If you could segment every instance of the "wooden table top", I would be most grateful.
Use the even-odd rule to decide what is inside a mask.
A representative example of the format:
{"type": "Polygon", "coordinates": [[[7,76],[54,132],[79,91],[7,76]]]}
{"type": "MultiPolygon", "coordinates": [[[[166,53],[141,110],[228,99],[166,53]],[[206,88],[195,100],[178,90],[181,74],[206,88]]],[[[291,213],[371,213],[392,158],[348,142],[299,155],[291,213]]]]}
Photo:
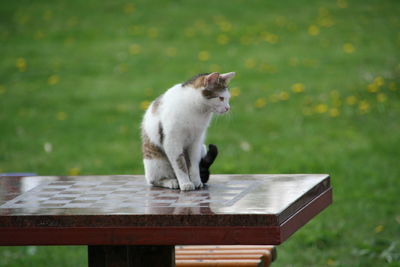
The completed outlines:
{"type": "Polygon", "coordinates": [[[142,175],[103,176],[58,176],[0,177],[0,245],[108,245],[117,244],[130,245],[134,244],[143,245],[230,244],[280,244],[298,229],[332,202],[332,192],[329,175],[315,174],[281,175],[212,175],[207,186],[199,190],[186,192],[148,186],[142,175]]]}

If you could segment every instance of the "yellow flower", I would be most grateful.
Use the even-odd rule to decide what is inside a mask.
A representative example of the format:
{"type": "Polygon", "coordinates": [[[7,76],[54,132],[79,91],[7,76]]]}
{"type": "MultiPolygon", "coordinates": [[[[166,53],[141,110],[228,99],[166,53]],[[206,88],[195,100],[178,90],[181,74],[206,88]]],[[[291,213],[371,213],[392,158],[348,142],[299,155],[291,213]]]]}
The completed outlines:
{"type": "Polygon", "coordinates": [[[16,66],[19,70],[21,72],[25,72],[27,68],[27,63],[25,59],[23,58],[18,58],[16,61],[16,66]]]}
{"type": "Polygon", "coordinates": [[[38,31],[34,34],[34,39],[37,40],[43,39],[45,36],[45,34],[41,31],[40,30],[38,31]]]}
{"type": "Polygon", "coordinates": [[[335,23],[332,17],[328,16],[324,17],[322,17],[318,19],[318,24],[323,27],[330,27],[334,25],[335,23]]]}
{"type": "Polygon", "coordinates": [[[332,101],[333,106],[338,107],[340,107],[342,104],[342,102],[340,98],[334,98],[332,101]]]}
{"type": "Polygon", "coordinates": [[[373,83],[371,85],[370,83],[367,87],[368,92],[373,93],[375,93],[379,91],[379,86],[376,85],[378,84],[373,83]]]}
{"type": "Polygon", "coordinates": [[[279,36],[275,34],[267,32],[263,32],[262,35],[263,39],[267,42],[273,44],[277,43],[279,40],[279,36]]]}
{"type": "Polygon", "coordinates": [[[255,107],[257,108],[261,108],[265,106],[266,106],[266,102],[265,98],[258,98],[255,102],[255,107]]]}
{"type": "Polygon", "coordinates": [[[5,86],[1,85],[0,86],[0,95],[4,94],[6,91],[6,90],[5,86]]]}
{"type": "Polygon", "coordinates": [[[46,21],[48,21],[52,19],[53,15],[53,14],[52,10],[46,10],[44,14],[43,15],[43,19],[46,21]]]}
{"type": "Polygon", "coordinates": [[[204,62],[209,60],[210,56],[209,52],[207,51],[200,51],[198,54],[198,58],[199,60],[204,62]]]}
{"type": "Polygon", "coordinates": [[[273,94],[272,96],[271,94],[269,98],[270,102],[275,103],[279,101],[279,95],[277,94],[273,94]]]}
{"type": "Polygon", "coordinates": [[[141,110],[145,110],[149,107],[150,103],[149,101],[142,101],[140,104],[140,108],[141,110]]]}
{"type": "Polygon", "coordinates": [[[194,28],[190,27],[188,29],[187,27],[184,31],[184,32],[187,37],[191,37],[195,36],[196,32],[196,30],[194,28]]]}
{"type": "Polygon", "coordinates": [[[375,78],[373,82],[375,84],[379,87],[383,85],[384,85],[384,81],[383,77],[379,76],[375,78]]]}
{"type": "Polygon", "coordinates": [[[132,25],[134,26],[130,26],[129,29],[129,33],[133,35],[138,35],[143,33],[143,26],[139,25],[132,25]]]}
{"type": "Polygon", "coordinates": [[[369,101],[364,100],[360,101],[360,102],[358,106],[359,112],[362,114],[368,113],[370,108],[370,104],[367,102],[369,101]]]}
{"type": "Polygon", "coordinates": [[[253,40],[252,37],[251,37],[247,35],[244,35],[240,37],[240,43],[243,45],[249,45],[251,44],[253,40]]]}
{"type": "Polygon", "coordinates": [[[159,30],[157,28],[153,27],[151,28],[149,28],[147,34],[149,38],[153,39],[157,38],[159,34],[159,30]]]}
{"type": "Polygon", "coordinates": [[[134,5],[132,3],[128,3],[124,5],[123,9],[124,13],[129,14],[133,13],[135,9],[134,5]]]}
{"type": "Polygon", "coordinates": [[[340,8],[347,8],[348,6],[348,4],[346,0],[337,0],[337,6],[340,8]]]}
{"type": "Polygon", "coordinates": [[[278,25],[276,26],[283,27],[286,25],[287,21],[286,17],[284,16],[277,16],[275,19],[275,23],[278,25]]]}
{"type": "Polygon", "coordinates": [[[204,30],[206,27],[206,22],[205,24],[204,20],[200,20],[202,19],[198,20],[195,22],[195,27],[201,30],[204,30]]]}
{"type": "Polygon", "coordinates": [[[127,134],[129,129],[128,130],[128,126],[124,125],[121,125],[119,128],[119,132],[122,134],[127,134]]]}
{"type": "Polygon", "coordinates": [[[330,266],[336,265],[336,261],[332,259],[328,259],[327,261],[327,265],[330,266]]]}
{"type": "Polygon", "coordinates": [[[345,43],[342,48],[344,52],[350,54],[354,52],[355,50],[355,49],[353,45],[354,44],[349,43],[345,43]]]}
{"type": "Polygon", "coordinates": [[[304,84],[300,83],[296,83],[292,85],[292,91],[295,93],[300,93],[304,92],[305,87],[304,84]]]}
{"type": "Polygon", "coordinates": [[[79,21],[78,21],[77,17],[72,17],[68,19],[67,22],[68,27],[73,27],[77,25],[79,21]]]}
{"type": "Polygon", "coordinates": [[[299,63],[299,61],[297,57],[291,57],[289,61],[289,65],[294,67],[298,65],[299,63]]]}
{"type": "Polygon", "coordinates": [[[132,44],[129,48],[129,53],[133,55],[135,55],[140,54],[141,50],[141,45],[137,44],[132,44]]]}
{"type": "Polygon", "coordinates": [[[337,90],[333,90],[330,92],[330,96],[335,99],[340,98],[340,94],[337,90]]]}
{"type": "Polygon", "coordinates": [[[219,27],[221,31],[226,32],[230,31],[232,28],[232,24],[230,22],[226,21],[222,21],[219,23],[219,27]]]}
{"type": "Polygon", "coordinates": [[[275,73],[277,72],[277,68],[273,66],[266,63],[261,63],[259,67],[259,70],[264,72],[271,73],[275,73]]]}
{"type": "Polygon", "coordinates": [[[320,113],[320,114],[324,113],[328,111],[328,106],[325,104],[319,104],[314,107],[315,112],[320,113]]]}
{"type": "Polygon", "coordinates": [[[24,25],[28,23],[31,19],[32,18],[28,15],[20,15],[17,19],[19,24],[24,25]]]}
{"type": "Polygon", "coordinates": [[[340,96],[340,93],[336,90],[334,90],[330,92],[331,100],[332,98],[332,103],[334,107],[339,107],[343,104],[342,103],[340,96]]]}
{"type": "Polygon", "coordinates": [[[288,100],[289,96],[290,95],[286,92],[282,92],[280,93],[279,94],[279,98],[281,101],[285,101],[288,100]]]}
{"type": "Polygon", "coordinates": [[[229,42],[229,38],[228,36],[224,34],[219,34],[221,35],[218,35],[217,39],[217,43],[221,45],[225,45],[226,44],[229,42]]]}
{"type": "Polygon", "coordinates": [[[387,96],[385,94],[381,93],[380,92],[377,96],[377,101],[381,103],[386,102],[387,98],[387,96]]]}
{"type": "Polygon", "coordinates": [[[246,59],[245,63],[245,67],[249,69],[253,69],[256,65],[256,60],[252,58],[248,59],[246,59]]]}
{"type": "Polygon", "coordinates": [[[165,51],[167,56],[170,57],[175,57],[177,52],[176,48],[172,47],[169,47],[168,49],[167,47],[165,51]]]}
{"type": "Polygon", "coordinates": [[[68,116],[65,112],[61,111],[62,112],[58,112],[56,115],[57,120],[63,121],[67,119],[68,116]]]}
{"type": "Polygon", "coordinates": [[[79,175],[80,171],[80,168],[78,167],[73,167],[68,170],[68,175],[73,176],[79,175]]]}
{"type": "Polygon", "coordinates": [[[377,233],[379,233],[383,231],[384,230],[384,226],[382,225],[378,225],[374,228],[374,232],[377,233]]]}
{"type": "Polygon", "coordinates": [[[332,117],[338,117],[340,115],[340,111],[336,108],[331,108],[329,112],[329,115],[332,117]]]}
{"type": "Polygon", "coordinates": [[[124,73],[128,71],[128,65],[126,63],[122,63],[117,66],[117,71],[120,73],[124,73]]]}
{"type": "Polygon", "coordinates": [[[61,78],[57,75],[51,75],[48,79],[48,84],[51,85],[55,85],[59,83],[60,79],[61,78]]]}
{"type": "Polygon", "coordinates": [[[236,97],[240,95],[240,89],[237,87],[235,87],[231,89],[231,94],[232,98],[236,97]]]}
{"type": "Polygon", "coordinates": [[[306,57],[303,61],[304,66],[309,67],[314,67],[318,65],[318,61],[314,59],[307,58],[306,57]]]}
{"type": "Polygon", "coordinates": [[[318,35],[320,32],[320,30],[318,26],[314,25],[310,25],[308,29],[308,31],[309,35],[314,36],[318,35]]]}
{"type": "Polygon", "coordinates": [[[354,96],[348,96],[346,99],[346,103],[351,106],[352,105],[356,104],[357,100],[358,99],[354,96]]]}

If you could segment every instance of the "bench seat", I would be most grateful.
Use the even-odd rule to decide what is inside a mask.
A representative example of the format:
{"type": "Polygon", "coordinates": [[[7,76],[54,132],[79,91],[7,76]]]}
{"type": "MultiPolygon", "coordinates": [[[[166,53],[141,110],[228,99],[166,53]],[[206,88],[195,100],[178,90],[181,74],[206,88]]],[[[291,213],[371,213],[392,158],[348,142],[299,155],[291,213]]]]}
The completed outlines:
{"type": "Polygon", "coordinates": [[[209,267],[216,266],[223,267],[244,266],[261,267],[270,266],[271,262],[276,259],[276,250],[274,246],[249,246],[242,245],[238,246],[176,246],[175,251],[176,267],[200,266],[198,267],[205,266],[209,267]]]}

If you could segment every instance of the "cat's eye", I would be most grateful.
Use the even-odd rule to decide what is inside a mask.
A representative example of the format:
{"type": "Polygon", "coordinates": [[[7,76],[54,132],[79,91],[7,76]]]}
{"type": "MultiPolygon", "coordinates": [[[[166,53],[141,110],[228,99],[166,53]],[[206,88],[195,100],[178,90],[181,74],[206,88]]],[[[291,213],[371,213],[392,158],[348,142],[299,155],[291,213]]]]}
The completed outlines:
{"type": "Polygon", "coordinates": [[[224,101],[224,97],[219,97],[220,101],[224,101]]]}

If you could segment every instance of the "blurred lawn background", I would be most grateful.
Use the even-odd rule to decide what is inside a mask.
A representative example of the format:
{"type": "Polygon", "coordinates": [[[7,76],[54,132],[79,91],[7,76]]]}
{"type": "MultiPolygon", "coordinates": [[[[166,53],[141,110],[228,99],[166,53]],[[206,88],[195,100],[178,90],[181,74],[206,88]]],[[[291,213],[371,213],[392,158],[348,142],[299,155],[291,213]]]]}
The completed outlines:
{"type": "MultiPolygon", "coordinates": [[[[143,174],[140,149],[139,126],[143,112],[151,100],[174,84],[184,81],[197,73],[215,71],[237,71],[237,76],[232,82],[232,110],[229,115],[215,118],[208,133],[207,143],[216,143],[220,149],[220,155],[212,169],[213,173],[330,173],[334,189],[334,204],[294,235],[278,249],[279,257],[274,266],[400,266],[400,151],[400,1],[344,0],[332,1],[194,1],[134,1],[20,0],[0,2],[0,172],[34,172],[41,175],[143,174]]],[[[0,266],[85,266],[87,262],[85,247],[0,247],[0,266]]]]}

